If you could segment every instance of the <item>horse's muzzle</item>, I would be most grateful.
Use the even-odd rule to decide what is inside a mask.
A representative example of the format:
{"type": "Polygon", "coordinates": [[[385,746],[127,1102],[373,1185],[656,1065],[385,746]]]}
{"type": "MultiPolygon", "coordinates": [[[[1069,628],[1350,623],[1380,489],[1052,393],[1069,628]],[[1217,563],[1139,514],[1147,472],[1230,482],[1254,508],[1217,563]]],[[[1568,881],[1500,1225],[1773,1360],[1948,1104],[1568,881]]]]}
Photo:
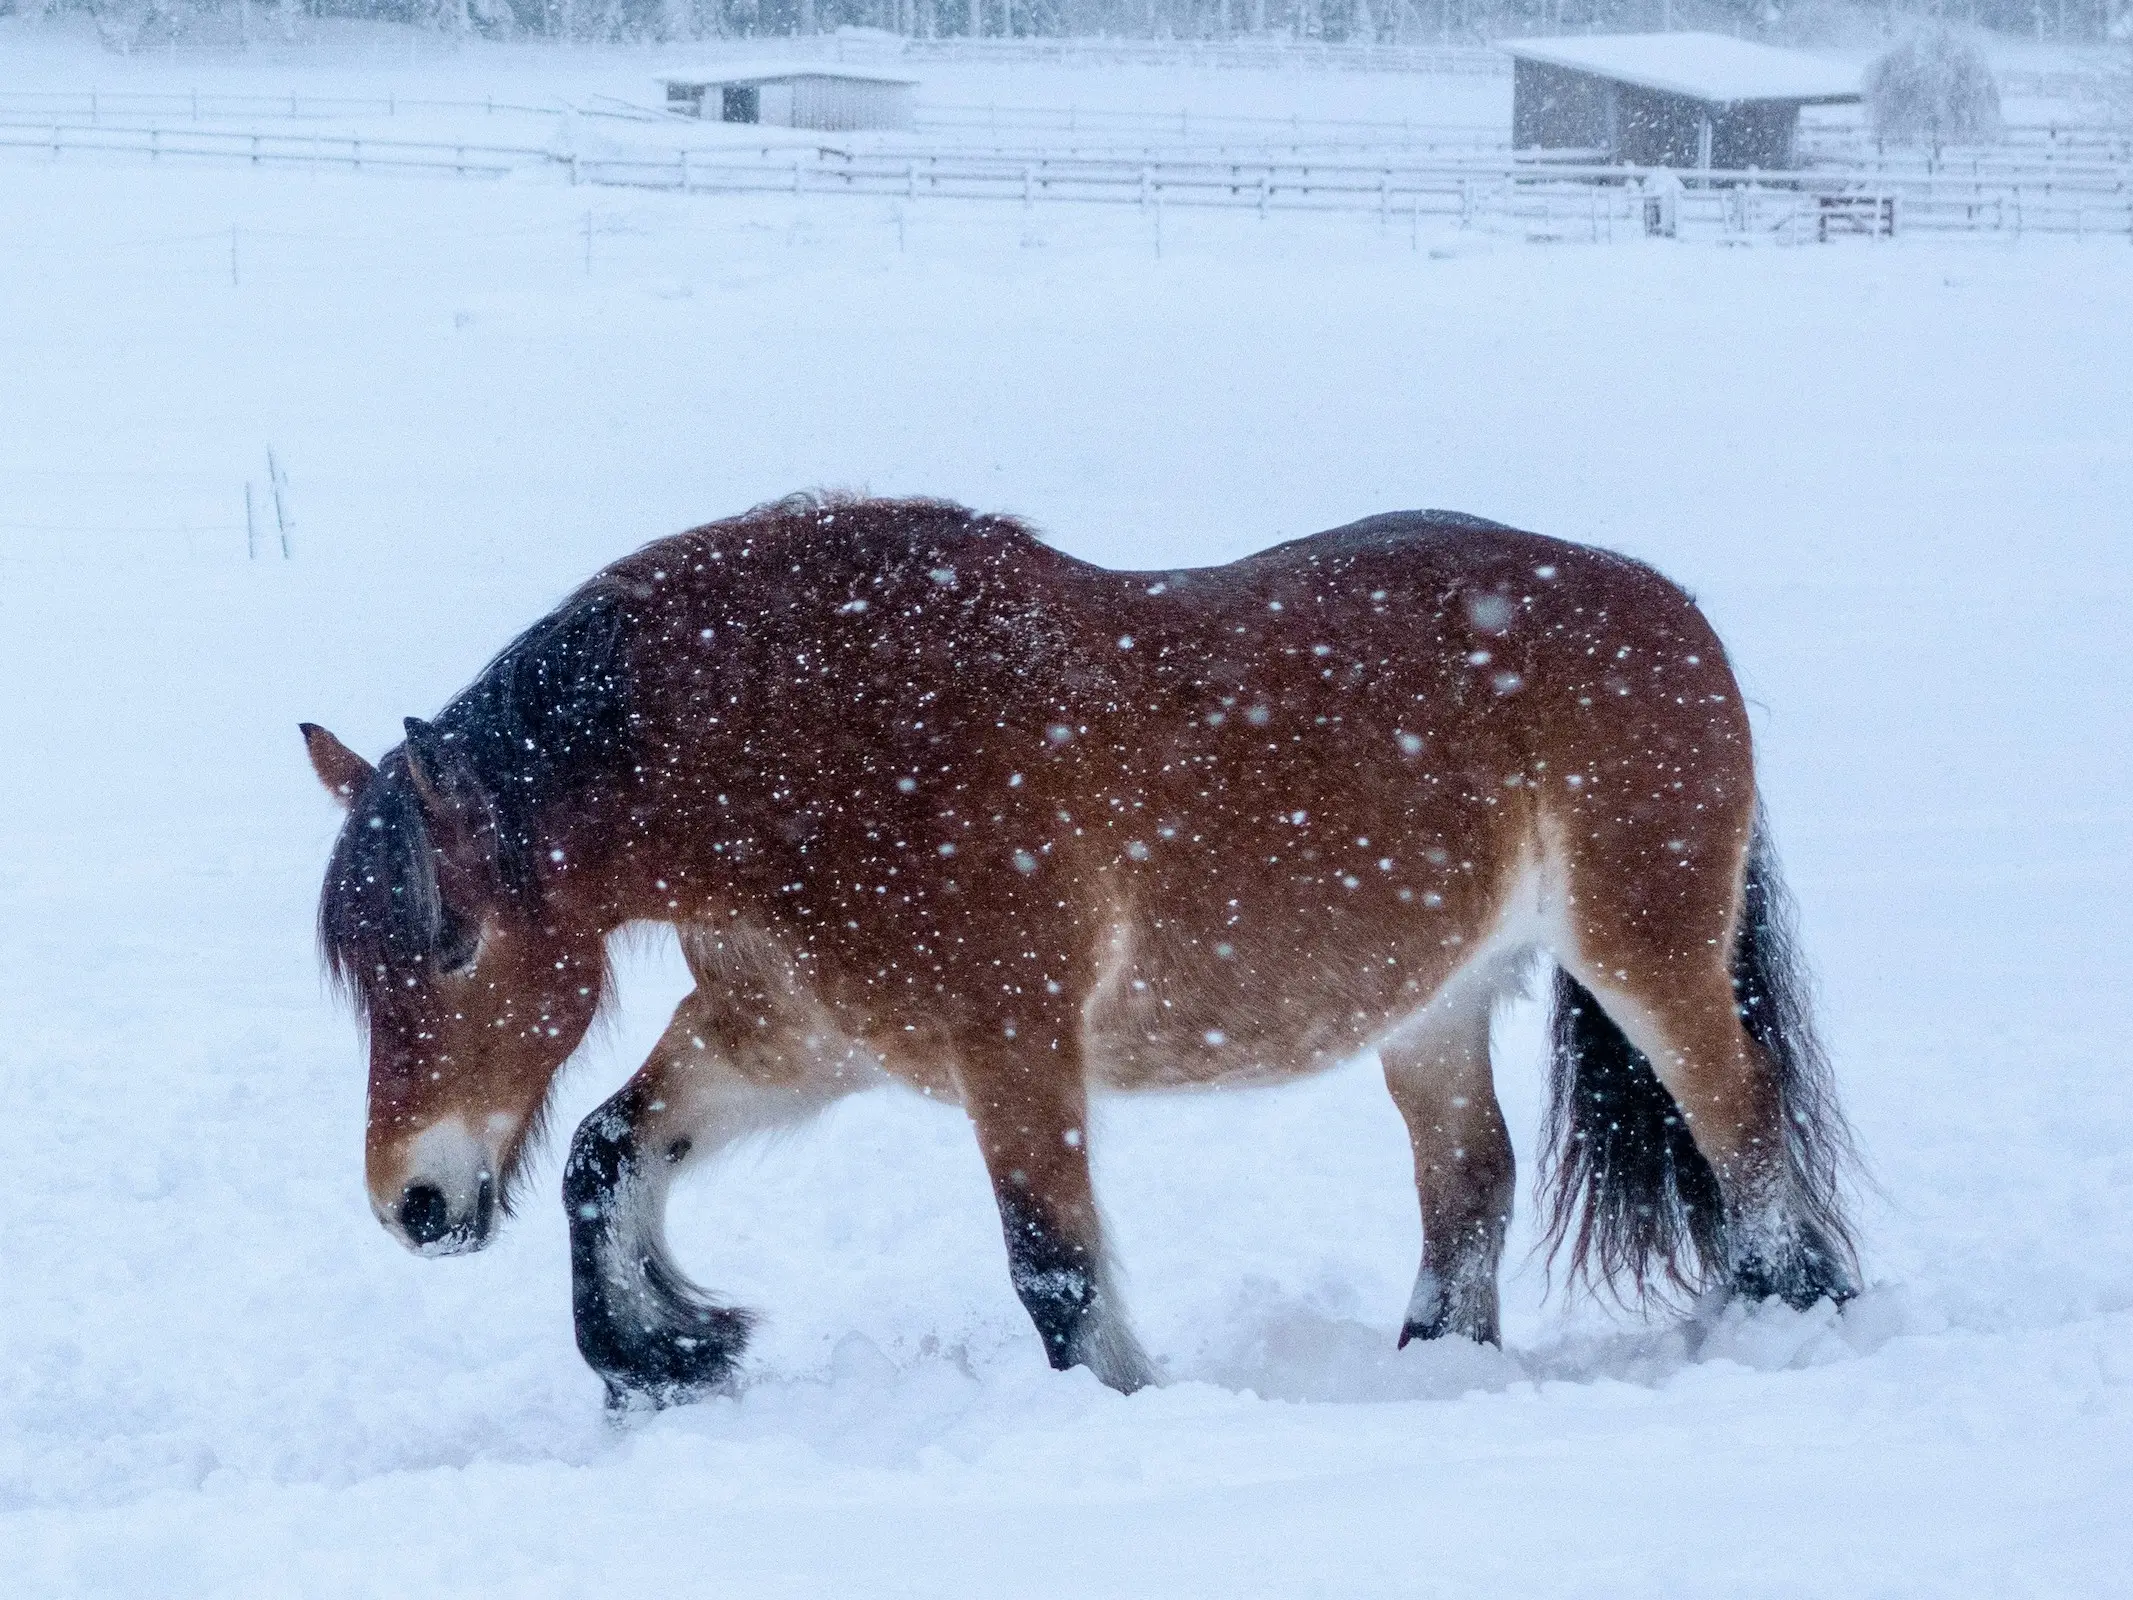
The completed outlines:
{"type": "Polygon", "coordinates": [[[444,1190],[428,1182],[409,1183],[385,1225],[410,1247],[422,1255],[437,1256],[467,1253],[483,1248],[494,1235],[496,1212],[494,1180],[489,1173],[483,1171],[470,1201],[456,1206],[444,1190]]]}

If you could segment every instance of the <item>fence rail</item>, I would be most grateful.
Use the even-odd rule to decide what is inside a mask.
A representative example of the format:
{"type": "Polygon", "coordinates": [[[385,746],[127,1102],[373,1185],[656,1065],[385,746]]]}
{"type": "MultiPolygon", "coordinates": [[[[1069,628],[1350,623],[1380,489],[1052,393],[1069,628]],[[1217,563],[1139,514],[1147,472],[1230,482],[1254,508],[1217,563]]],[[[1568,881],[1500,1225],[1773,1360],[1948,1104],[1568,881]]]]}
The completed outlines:
{"type": "Polygon", "coordinates": [[[189,158],[246,162],[252,165],[289,164],[344,166],[354,170],[385,168],[449,171],[462,176],[493,176],[557,159],[552,152],[540,149],[324,135],[242,133],[190,128],[139,128],[53,123],[0,123],[0,148],[45,150],[55,159],[65,152],[140,154],[152,160],[189,158]]]}
{"type": "Polygon", "coordinates": [[[1958,168],[1982,163],[2031,164],[2069,162],[2133,162],[2133,130],[2091,123],[2009,124],[2001,141],[1990,145],[1948,145],[1930,149],[1884,144],[1863,127],[1802,126],[1797,144],[1801,155],[1811,160],[1914,162],[1958,168]]]}
{"type": "Polygon", "coordinates": [[[605,157],[580,161],[577,175],[585,182],[700,192],[827,194],[1162,205],[1242,209],[1374,212],[1385,219],[1415,216],[1592,218],[1595,236],[1639,216],[1647,194],[1668,192],[1691,223],[1724,218],[1731,232],[1780,231],[1773,218],[1815,220],[1825,211],[1824,197],[1875,197],[1898,203],[1906,229],[2133,235],[2133,195],[2124,187],[2085,187],[2057,181],[2028,185],[1949,175],[1719,172],[1700,174],[1616,166],[1539,167],[1505,159],[1398,164],[1183,159],[1137,162],[1096,157],[1009,159],[959,152],[854,155],[765,153],[743,160],[721,151],[687,150],[667,158],[605,157]]]}
{"type": "Polygon", "coordinates": [[[1793,238],[1835,198],[1884,197],[1899,207],[1904,229],[2133,235],[2133,168],[2104,166],[1965,172],[1911,168],[1699,173],[1593,164],[1543,165],[1498,152],[1361,161],[1245,156],[1222,158],[1189,149],[1150,159],[1106,153],[1014,155],[958,149],[856,152],[807,147],[696,147],[638,154],[583,155],[522,146],[70,123],[0,124],[0,147],[60,155],[73,152],[370,169],[409,169],[488,177],[526,167],[563,166],[572,182],[716,193],[786,193],[1136,204],[1376,214],[1382,219],[1456,215],[1462,220],[1532,221],[1545,230],[1585,227],[1598,239],[1638,222],[1651,195],[1667,194],[1690,225],[1793,238]]]}
{"type": "Polygon", "coordinates": [[[1241,69],[1313,68],[1322,70],[1502,77],[1510,74],[1510,58],[1489,48],[1338,45],[1292,40],[1182,41],[1069,38],[980,39],[960,38],[906,40],[901,60],[960,63],[1188,66],[1241,69]]]}
{"type": "MultiPolygon", "coordinates": [[[[1413,121],[1206,114],[1065,107],[941,104],[920,107],[916,125],[923,131],[1114,133],[1144,136],[1176,134],[1182,141],[1205,136],[1241,143],[1252,138],[1280,147],[1299,142],[1430,147],[1505,143],[1503,131],[1480,126],[1419,123],[1413,121]]],[[[234,118],[308,120],[399,115],[423,110],[555,116],[570,111],[595,115],[629,115],[651,121],[666,120],[665,109],[606,99],[605,107],[576,106],[560,100],[544,105],[498,100],[216,94],[198,92],[0,91],[0,114],[100,123],[105,116],[181,118],[196,122],[234,118]]]]}
{"type": "Polygon", "coordinates": [[[1106,132],[1172,135],[1189,142],[1195,135],[1239,139],[1255,135],[1283,145],[1308,134],[1335,136],[1346,142],[1402,144],[1505,144],[1508,136],[1502,128],[1479,125],[1417,123],[1412,119],[1352,119],[1205,113],[1095,109],[1073,106],[1045,107],[931,103],[918,109],[917,124],[926,130],[1040,131],[1072,134],[1106,132]]]}
{"type": "MultiPolygon", "coordinates": [[[[1301,149],[1508,150],[1508,135],[1501,127],[1402,120],[1118,110],[1079,106],[927,104],[917,111],[917,131],[930,134],[981,133],[1115,134],[1131,139],[1220,148],[1301,149]]],[[[105,118],[322,120],[436,111],[553,116],[569,113],[664,121],[666,110],[593,95],[600,105],[390,96],[374,97],[115,91],[0,91],[0,116],[97,125],[105,118]]],[[[1817,160],[1919,162],[1969,171],[1981,163],[2084,161],[2133,162],[2133,129],[2095,122],[2061,121],[2008,124],[2000,141],[1990,146],[1948,146],[1928,153],[1881,145],[1859,124],[1806,123],[1800,130],[1801,155],[1817,160]]]]}
{"type": "Polygon", "coordinates": [[[2044,71],[2014,68],[1998,70],[1995,75],[2001,93],[2009,97],[2052,99],[2093,99],[2106,87],[2107,79],[2104,73],[2092,71],[2044,71]]]}
{"type": "Polygon", "coordinates": [[[313,118],[394,115],[404,112],[441,110],[554,115],[568,108],[560,101],[538,106],[493,99],[455,100],[397,97],[335,97],[298,94],[260,95],[184,92],[0,90],[0,110],[97,120],[104,114],[179,116],[195,121],[233,117],[313,118]]]}

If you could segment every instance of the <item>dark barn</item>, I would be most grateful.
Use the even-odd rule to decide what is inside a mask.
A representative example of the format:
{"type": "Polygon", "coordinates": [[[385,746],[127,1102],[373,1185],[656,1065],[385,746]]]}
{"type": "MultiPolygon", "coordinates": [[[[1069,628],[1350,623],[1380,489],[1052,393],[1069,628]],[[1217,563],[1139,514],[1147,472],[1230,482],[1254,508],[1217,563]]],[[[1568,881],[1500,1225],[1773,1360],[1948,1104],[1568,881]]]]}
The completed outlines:
{"type": "Polygon", "coordinates": [[[1519,149],[1590,150],[1598,160],[1644,166],[1733,170],[1791,168],[1800,107],[1857,102],[1860,98],[1858,67],[1704,32],[1521,40],[1501,45],[1514,59],[1513,145],[1519,149]]]}

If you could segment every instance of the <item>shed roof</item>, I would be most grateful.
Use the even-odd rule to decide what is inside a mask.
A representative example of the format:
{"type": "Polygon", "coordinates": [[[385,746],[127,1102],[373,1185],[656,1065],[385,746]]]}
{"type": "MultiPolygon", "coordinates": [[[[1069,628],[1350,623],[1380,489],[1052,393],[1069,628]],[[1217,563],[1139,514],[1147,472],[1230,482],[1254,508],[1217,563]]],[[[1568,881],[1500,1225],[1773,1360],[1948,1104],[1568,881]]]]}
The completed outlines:
{"type": "Polygon", "coordinates": [[[658,82],[696,87],[728,86],[740,87],[808,80],[830,80],[900,87],[915,87],[918,80],[893,77],[836,66],[774,61],[770,62],[738,63],[697,71],[671,71],[658,75],[658,82]]]}
{"type": "Polygon", "coordinates": [[[1710,33],[1676,33],[1584,36],[1503,41],[1500,46],[1512,56],[1712,103],[1766,100],[1840,104],[1860,99],[1861,69],[1856,65],[1710,33]]]}

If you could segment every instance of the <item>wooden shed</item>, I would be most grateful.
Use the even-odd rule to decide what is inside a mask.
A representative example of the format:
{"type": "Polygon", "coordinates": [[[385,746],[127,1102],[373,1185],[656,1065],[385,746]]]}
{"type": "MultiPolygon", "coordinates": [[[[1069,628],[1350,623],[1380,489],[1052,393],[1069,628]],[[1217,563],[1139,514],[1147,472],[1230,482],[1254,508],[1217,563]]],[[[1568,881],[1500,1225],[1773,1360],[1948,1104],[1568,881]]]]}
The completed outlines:
{"type": "Polygon", "coordinates": [[[829,131],[902,130],[912,127],[915,82],[830,67],[782,65],[762,70],[734,70],[661,76],[669,109],[729,122],[829,131]]]}
{"type": "Polygon", "coordinates": [[[1858,66],[1703,32],[1508,40],[1500,46],[1514,58],[1513,143],[1519,148],[1592,150],[1609,162],[1678,168],[1781,169],[1792,167],[1800,107],[1858,102],[1861,97],[1858,66]]]}

